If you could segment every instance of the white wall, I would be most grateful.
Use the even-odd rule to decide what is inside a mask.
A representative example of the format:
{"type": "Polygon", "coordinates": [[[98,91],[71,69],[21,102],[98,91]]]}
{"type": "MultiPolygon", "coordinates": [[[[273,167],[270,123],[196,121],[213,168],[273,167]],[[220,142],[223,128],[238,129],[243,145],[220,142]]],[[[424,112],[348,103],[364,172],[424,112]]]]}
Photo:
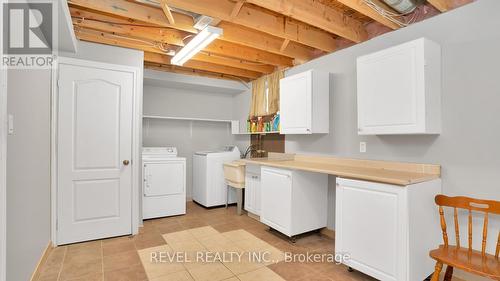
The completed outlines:
{"type": "MultiPolygon", "coordinates": [[[[176,146],[180,157],[185,157],[187,161],[187,195],[188,199],[192,197],[192,156],[196,151],[217,150],[226,145],[238,145],[240,149],[245,149],[248,144],[248,137],[236,137],[231,134],[231,128],[229,123],[191,121],[144,119],[143,124],[143,146],[176,146]]],[[[226,93],[222,94],[202,91],[151,86],[145,85],[144,90],[144,115],[174,116],[182,117],[205,118],[231,120],[235,119],[233,110],[235,103],[235,96],[226,93]]],[[[191,79],[197,79],[193,75],[191,79]]]]}
{"type": "Polygon", "coordinates": [[[7,280],[29,280],[37,263],[50,240],[50,104],[51,70],[8,70],[8,112],[14,116],[15,133],[8,136],[7,154],[7,280]]]}

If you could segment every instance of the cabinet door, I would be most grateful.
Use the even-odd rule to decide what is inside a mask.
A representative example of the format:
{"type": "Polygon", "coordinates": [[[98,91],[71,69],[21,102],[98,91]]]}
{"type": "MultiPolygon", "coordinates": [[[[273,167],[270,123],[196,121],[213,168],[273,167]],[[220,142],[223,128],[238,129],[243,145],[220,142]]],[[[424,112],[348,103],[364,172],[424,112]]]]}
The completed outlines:
{"type": "Polygon", "coordinates": [[[349,253],[350,258],[343,263],[380,280],[404,280],[403,270],[405,262],[404,239],[404,200],[401,187],[391,187],[374,183],[340,179],[337,184],[336,205],[336,253],[349,253]]]}
{"type": "Polygon", "coordinates": [[[260,217],[261,211],[261,181],[260,176],[256,175],[256,179],[253,183],[253,187],[254,203],[254,214],[259,215],[260,217]]]}
{"type": "Polygon", "coordinates": [[[401,134],[416,133],[425,131],[425,106],[424,63],[423,49],[418,41],[408,43],[358,58],[357,66],[358,129],[360,134],[401,134]]]}
{"type": "Polygon", "coordinates": [[[252,213],[255,213],[254,208],[254,196],[255,198],[254,191],[254,178],[253,180],[254,175],[247,173],[246,172],[245,181],[245,197],[244,206],[245,210],[246,210],[252,213]]]}
{"type": "Polygon", "coordinates": [[[261,175],[261,215],[260,213],[261,222],[287,235],[291,234],[291,220],[292,188],[292,182],[291,171],[269,168],[262,168],[261,175]]]}
{"type": "Polygon", "coordinates": [[[280,80],[280,112],[281,134],[311,134],[312,120],[312,71],[308,71],[287,77],[280,80]]]}

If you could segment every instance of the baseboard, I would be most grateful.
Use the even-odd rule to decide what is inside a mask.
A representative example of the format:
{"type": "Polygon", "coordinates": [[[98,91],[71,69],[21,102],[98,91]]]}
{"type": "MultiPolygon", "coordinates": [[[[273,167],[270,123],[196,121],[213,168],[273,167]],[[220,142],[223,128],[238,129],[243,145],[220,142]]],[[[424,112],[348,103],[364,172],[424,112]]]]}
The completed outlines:
{"type": "Polygon", "coordinates": [[[52,242],[49,241],[49,242],[45,250],[44,251],[42,256],[37,264],[33,273],[30,280],[31,281],[39,280],[38,279],[41,273],[41,269],[47,260],[54,247],[52,246],[52,242]]]}
{"type": "Polygon", "coordinates": [[[325,228],[324,228],[320,230],[320,233],[325,236],[332,239],[335,239],[335,231],[331,229],[325,228]]]}

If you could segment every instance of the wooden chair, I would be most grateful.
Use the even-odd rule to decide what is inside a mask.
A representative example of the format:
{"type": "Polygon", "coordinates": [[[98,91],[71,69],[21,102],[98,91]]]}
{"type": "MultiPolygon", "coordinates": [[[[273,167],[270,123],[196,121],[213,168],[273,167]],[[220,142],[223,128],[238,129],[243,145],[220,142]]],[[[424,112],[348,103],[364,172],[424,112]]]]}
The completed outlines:
{"type": "Polygon", "coordinates": [[[450,281],[453,274],[453,268],[457,268],[471,273],[496,280],[500,280],[500,264],[499,260],[500,242],[500,230],[498,234],[495,256],[486,253],[486,243],[488,232],[488,215],[493,214],[497,215],[500,214],[500,201],[482,200],[465,197],[449,197],[442,195],[435,196],[435,201],[439,208],[440,220],[444,245],[440,245],[438,249],[430,251],[430,256],[437,261],[435,267],[435,271],[432,277],[431,281],[438,281],[443,265],[447,264],[444,280],[450,281]],[[477,251],[472,248],[472,211],[484,213],[484,218],[482,238],[482,247],[481,251],[477,251]],[[458,214],[457,209],[463,209],[468,210],[468,248],[461,247],[460,242],[458,214]],[[445,219],[443,206],[454,208],[454,220],[456,245],[452,246],[448,244],[447,228],[445,219]]]}

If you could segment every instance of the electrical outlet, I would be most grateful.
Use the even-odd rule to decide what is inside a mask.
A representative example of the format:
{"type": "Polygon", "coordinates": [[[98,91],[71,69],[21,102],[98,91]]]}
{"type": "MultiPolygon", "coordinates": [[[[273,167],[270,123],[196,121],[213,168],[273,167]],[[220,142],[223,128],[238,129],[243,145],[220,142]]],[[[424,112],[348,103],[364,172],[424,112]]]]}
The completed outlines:
{"type": "Polygon", "coordinates": [[[359,145],[359,149],[361,153],[365,153],[367,149],[367,145],[366,142],[360,142],[359,145]]]}

